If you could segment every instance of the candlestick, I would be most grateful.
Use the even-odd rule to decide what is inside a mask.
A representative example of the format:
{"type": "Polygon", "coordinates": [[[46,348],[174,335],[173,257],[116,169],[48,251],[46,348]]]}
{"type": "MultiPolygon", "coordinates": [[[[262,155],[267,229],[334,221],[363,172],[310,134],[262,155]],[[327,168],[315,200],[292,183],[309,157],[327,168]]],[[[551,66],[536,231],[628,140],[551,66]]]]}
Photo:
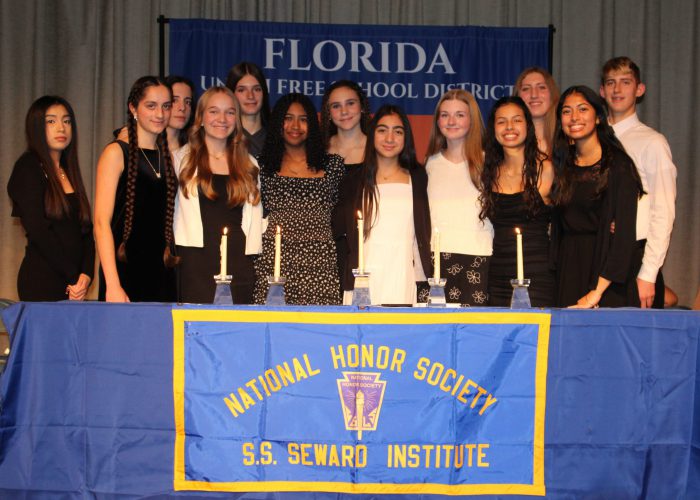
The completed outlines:
{"type": "Polygon", "coordinates": [[[221,238],[220,249],[220,276],[227,276],[227,239],[228,228],[224,226],[221,238]]]}
{"type": "Polygon", "coordinates": [[[440,267],[440,234],[437,228],[434,230],[433,241],[434,263],[434,276],[433,276],[436,281],[439,281],[441,272],[440,267]]]}
{"type": "Polygon", "coordinates": [[[519,228],[515,228],[516,236],[517,261],[517,279],[521,282],[524,278],[523,255],[522,240],[522,236],[521,232],[519,228]]]}
{"type": "Polygon", "coordinates": [[[273,275],[276,280],[280,277],[281,257],[281,230],[280,225],[276,226],[275,241],[274,267],[273,275]]]}
{"type": "Polygon", "coordinates": [[[363,273],[364,271],[364,222],[361,211],[357,210],[357,219],[358,241],[358,267],[359,273],[363,273]]]}

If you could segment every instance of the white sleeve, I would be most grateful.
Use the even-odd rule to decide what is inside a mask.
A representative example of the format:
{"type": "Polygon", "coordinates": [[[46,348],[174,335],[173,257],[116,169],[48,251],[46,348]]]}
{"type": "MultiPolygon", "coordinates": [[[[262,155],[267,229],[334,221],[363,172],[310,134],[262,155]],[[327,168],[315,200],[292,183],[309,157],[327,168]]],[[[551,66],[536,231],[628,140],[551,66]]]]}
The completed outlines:
{"type": "Polygon", "coordinates": [[[648,143],[641,160],[647,173],[647,188],[650,206],[649,224],[645,249],[641,268],[638,274],[638,278],[650,282],[655,282],[659,270],[663,264],[668,250],[675,216],[676,184],[677,169],[673,163],[670,147],[663,135],[659,134],[648,143]]]}

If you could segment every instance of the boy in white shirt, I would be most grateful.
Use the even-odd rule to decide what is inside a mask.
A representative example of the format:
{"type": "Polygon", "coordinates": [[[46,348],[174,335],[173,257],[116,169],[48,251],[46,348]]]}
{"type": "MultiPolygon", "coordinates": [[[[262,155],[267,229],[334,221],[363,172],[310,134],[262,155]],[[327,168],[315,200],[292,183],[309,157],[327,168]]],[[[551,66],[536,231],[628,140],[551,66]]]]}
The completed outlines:
{"type": "Polygon", "coordinates": [[[639,202],[637,220],[637,241],[644,246],[644,256],[637,278],[641,307],[663,308],[664,286],[661,270],[669,245],[675,214],[676,182],[676,170],[668,144],[664,136],[641,122],[636,115],[636,106],[646,91],[639,68],[629,57],[616,57],[606,62],[602,68],[600,94],[606,101],[609,113],[609,121],[622,144],[637,166],[646,193],[639,202]]]}

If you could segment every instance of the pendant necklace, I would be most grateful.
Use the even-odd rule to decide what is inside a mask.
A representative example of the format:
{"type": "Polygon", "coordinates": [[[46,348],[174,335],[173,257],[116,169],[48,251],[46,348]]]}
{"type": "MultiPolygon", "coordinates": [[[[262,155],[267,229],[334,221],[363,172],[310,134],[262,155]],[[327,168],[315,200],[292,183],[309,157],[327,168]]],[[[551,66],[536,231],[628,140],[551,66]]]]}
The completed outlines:
{"type": "Polygon", "coordinates": [[[67,177],[64,169],[60,166],[55,167],[57,168],[58,174],[61,180],[67,180],[67,177]]]}
{"type": "Polygon", "coordinates": [[[402,169],[401,168],[400,166],[398,167],[389,173],[385,175],[381,173],[379,173],[380,177],[385,181],[389,180],[392,177],[398,172],[402,169]]]}
{"type": "Polygon", "coordinates": [[[156,176],[159,180],[161,177],[161,173],[160,156],[160,152],[158,149],[158,170],[155,169],[153,165],[150,161],[145,153],[142,148],[139,148],[141,151],[144,157],[156,176]]]}

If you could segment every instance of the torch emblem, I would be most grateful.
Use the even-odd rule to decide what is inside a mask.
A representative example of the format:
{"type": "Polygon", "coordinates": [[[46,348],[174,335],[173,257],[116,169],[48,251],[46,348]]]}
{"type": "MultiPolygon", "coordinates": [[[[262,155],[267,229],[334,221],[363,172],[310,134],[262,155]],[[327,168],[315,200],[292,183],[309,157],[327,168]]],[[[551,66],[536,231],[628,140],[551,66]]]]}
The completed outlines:
{"type": "Polygon", "coordinates": [[[358,434],[358,440],[361,440],[363,431],[372,431],[376,430],[386,385],[386,381],[379,380],[381,373],[355,372],[343,372],[343,378],[337,380],[345,425],[346,430],[355,430],[358,434]]]}

